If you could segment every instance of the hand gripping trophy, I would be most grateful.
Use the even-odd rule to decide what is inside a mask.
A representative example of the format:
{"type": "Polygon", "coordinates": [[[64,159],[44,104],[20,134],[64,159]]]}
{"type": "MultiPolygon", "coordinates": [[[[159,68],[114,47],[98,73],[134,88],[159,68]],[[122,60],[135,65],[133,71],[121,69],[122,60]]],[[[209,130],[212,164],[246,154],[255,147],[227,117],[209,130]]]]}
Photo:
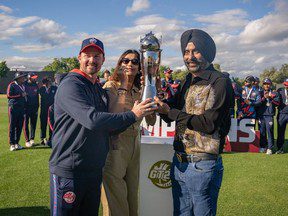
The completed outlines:
{"type": "Polygon", "coordinates": [[[159,75],[159,68],[160,64],[161,56],[160,42],[152,32],[150,32],[140,39],[140,43],[141,63],[142,73],[145,79],[144,90],[143,88],[142,95],[142,100],[144,100],[148,98],[154,98],[154,96],[157,96],[156,80],[159,75]]]}

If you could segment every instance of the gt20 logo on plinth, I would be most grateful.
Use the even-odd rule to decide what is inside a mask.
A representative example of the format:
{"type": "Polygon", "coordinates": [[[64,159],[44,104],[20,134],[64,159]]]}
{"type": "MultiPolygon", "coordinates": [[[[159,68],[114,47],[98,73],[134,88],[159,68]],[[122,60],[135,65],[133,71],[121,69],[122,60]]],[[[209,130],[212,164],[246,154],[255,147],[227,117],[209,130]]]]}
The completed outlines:
{"type": "Polygon", "coordinates": [[[171,181],[170,176],[171,162],[164,160],[160,161],[159,161],[152,165],[152,166],[149,172],[148,177],[154,185],[160,188],[165,189],[170,188],[172,184],[171,181]]]}

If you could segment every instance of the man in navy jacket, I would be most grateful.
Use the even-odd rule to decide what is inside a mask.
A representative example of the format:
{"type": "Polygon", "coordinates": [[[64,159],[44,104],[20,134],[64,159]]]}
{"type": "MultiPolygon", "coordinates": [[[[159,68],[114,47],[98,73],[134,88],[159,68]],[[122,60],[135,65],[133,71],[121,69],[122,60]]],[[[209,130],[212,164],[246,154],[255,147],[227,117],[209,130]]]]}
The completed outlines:
{"type": "Polygon", "coordinates": [[[37,79],[38,77],[35,73],[31,73],[29,74],[28,75],[28,79],[26,83],[25,81],[25,90],[27,94],[27,100],[25,112],[24,123],[24,134],[26,141],[26,147],[32,147],[34,144],[35,133],[38,115],[39,101],[39,88],[37,83],[37,79]],[[30,124],[30,131],[29,128],[29,122],[30,124]]]}
{"type": "Polygon", "coordinates": [[[9,135],[10,151],[13,151],[22,149],[22,147],[19,143],[20,138],[23,125],[25,111],[25,107],[27,100],[27,93],[25,92],[25,88],[24,83],[27,75],[22,72],[17,72],[14,77],[14,81],[13,81],[8,85],[7,92],[8,104],[9,126],[9,135]]]}
{"type": "MultiPolygon", "coordinates": [[[[54,98],[57,90],[57,86],[52,85],[51,79],[47,77],[44,77],[42,80],[43,85],[39,90],[39,92],[41,96],[41,108],[40,115],[41,135],[41,144],[43,145],[47,144],[46,134],[48,119],[48,112],[49,108],[54,102],[54,98]]],[[[51,140],[52,132],[52,131],[49,126],[49,139],[47,140],[51,140]]]]}
{"type": "Polygon", "coordinates": [[[279,104],[279,97],[277,92],[272,90],[271,87],[272,87],[272,83],[271,79],[267,78],[266,77],[263,81],[263,87],[261,93],[261,103],[257,110],[257,114],[259,119],[260,141],[260,152],[263,152],[262,153],[266,152],[267,155],[271,155],[274,144],[274,117],[276,108],[279,104]],[[267,152],[266,150],[267,147],[267,152]]]}
{"type": "Polygon", "coordinates": [[[102,169],[104,165],[109,148],[109,135],[125,129],[134,123],[138,119],[150,114],[157,108],[150,108],[153,103],[148,99],[140,103],[136,103],[131,111],[120,113],[108,113],[108,98],[106,93],[97,82],[97,74],[101,67],[104,61],[104,47],[102,42],[95,38],[88,38],[82,42],[82,46],[78,57],[80,64],[80,69],[74,69],[65,77],[59,86],[56,94],[54,106],[54,113],[55,121],[52,142],[52,154],[50,158],[50,171],[51,213],[59,215],[98,215],[98,211],[100,200],[100,187],[102,180],[102,169]]]}

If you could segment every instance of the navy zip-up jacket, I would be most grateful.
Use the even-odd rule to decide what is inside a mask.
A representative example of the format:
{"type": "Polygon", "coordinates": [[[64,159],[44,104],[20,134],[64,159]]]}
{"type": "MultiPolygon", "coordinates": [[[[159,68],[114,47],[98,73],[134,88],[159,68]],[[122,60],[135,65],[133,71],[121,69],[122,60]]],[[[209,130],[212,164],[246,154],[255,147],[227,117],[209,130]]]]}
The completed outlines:
{"type": "Polygon", "coordinates": [[[266,91],[263,90],[260,92],[261,96],[261,104],[257,109],[257,114],[259,117],[264,116],[274,116],[276,112],[276,106],[280,105],[279,104],[279,94],[277,92],[273,91],[271,91],[272,98],[268,100],[264,97],[264,95],[266,91]]]}
{"type": "Polygon", "coordinates": [[[13,81],[8,85],[7,89],[7,93],[8,103],[9,107],[14,108],[24,109],[25,108],[26,100],[22,95],[25,91],[25,89],[24,85],[21,85],[21,87],[14,81],[13,81]]]}
{"type": "Polygon", "coordinates": [[[280,88],[276,91],[279,93],[280,101],[280,103],[278,107],[278,109],[279,113],[284,114],[288,114],[288,105],[285,104],[286,101],[285,88],[280,88]]]}
{"type": "Polygon", "coordinates": [[[131,111],[120,113],[108,113],[108,97],[105,90],[102,89],[98,83],[94,84],[83,75],[75,72],[70,72],[62,81],[57,91],[54,106],[54,113],[55,121],[52,142],[52,154],[50,158],[50,172],[59,176],[69,178],[98,178],[102,176],[102,169],[105,163],[106,157],[109,150],[109,133],[119,129],[126,128],[136,122],[136,115],[131,111]]]}
{"type": "Polygon", "coordinates": [[[25,82],[25,90],[27,94],[27,106],[30,107],[38,107],[39,105],[39,88],[37,84],[38,83],[33,83],[25,82]]]}
{"type": "Polygon", "coordinates": [[[39,92],[41,96],[41,107],[43,107],[44,109],[44,107],[48,109],[54,102],[54,98],[57,90],[57,87],[52,85],[52,86],[48,89],[47,90],[45,86],[42,86],[39,90],[39,92]]]}

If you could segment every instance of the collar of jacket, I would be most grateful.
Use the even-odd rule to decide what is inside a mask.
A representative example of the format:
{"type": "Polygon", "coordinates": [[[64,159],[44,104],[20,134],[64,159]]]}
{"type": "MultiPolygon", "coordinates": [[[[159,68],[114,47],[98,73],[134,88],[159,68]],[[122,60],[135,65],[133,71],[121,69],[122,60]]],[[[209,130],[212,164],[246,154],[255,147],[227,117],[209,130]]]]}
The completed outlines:
{"type": "Polygon", "coordinates": [[[98,83],[97,82],[97,77],[93,78],[92,78],[84,72],[79,69],[74,69],[70,72],[73,72],[81,75],[87,79],[91,82],[92,82],[92,84],[98,83]]]}

